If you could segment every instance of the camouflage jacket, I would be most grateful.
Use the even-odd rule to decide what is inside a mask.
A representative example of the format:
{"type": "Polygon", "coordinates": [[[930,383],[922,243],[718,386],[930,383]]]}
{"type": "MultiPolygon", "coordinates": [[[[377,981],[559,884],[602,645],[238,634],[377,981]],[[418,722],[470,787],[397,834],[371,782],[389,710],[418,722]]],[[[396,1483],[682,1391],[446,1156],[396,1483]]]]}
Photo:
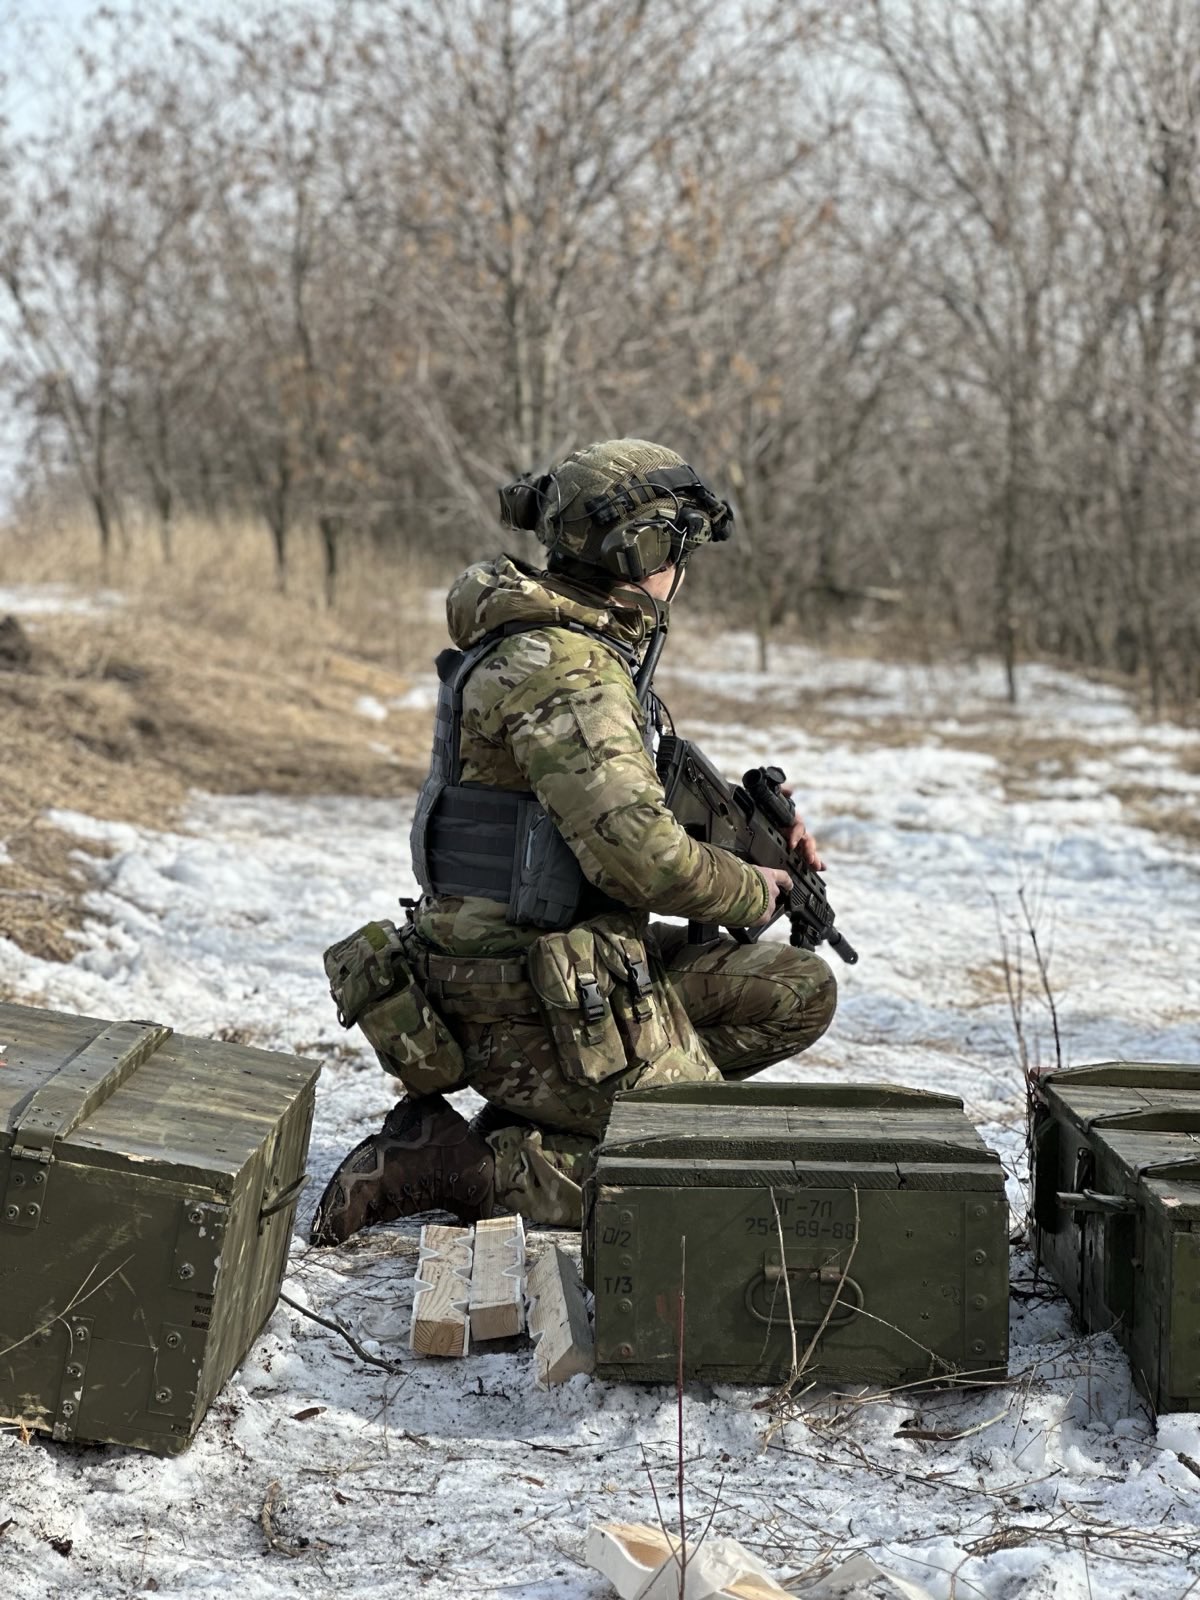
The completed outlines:
{"type": "MultiPolygon", "coordinates": [[[[731,854],[691,839],[670,812],[645,741],[646,725],[629,669],[617,650],[558,625],[575,621],[633,650],[645,641],[649,624],[636,604],[621,605],[502,557],[470,567],[454,584],[446,601],[449,630],[455,645],[465,650],[505,623],[546,623],[502,641],[472,673],[464,690],[461,748],[462,781],[536,793],[576,855],[585,875],[598,889],[639,913],[658,913],[735,926],[749,925],[766,911],[767,893],[760,875],[731,854]]],[[[538,928],[508,924],[502,903],[477,897],[426,897],[417,912],[417,930],[436,946],[451,953],[485,955],[522,947],[538,936],[538,928]]]]}

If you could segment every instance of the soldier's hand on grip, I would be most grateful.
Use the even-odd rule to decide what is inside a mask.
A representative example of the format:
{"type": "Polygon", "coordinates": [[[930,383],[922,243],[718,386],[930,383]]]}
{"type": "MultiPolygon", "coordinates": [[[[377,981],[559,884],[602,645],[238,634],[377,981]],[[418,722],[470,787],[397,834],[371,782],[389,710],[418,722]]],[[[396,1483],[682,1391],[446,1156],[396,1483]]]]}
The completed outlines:
{"type": "Polygon", "coordinates": [[[769,897],[767,909],[761,917],[749,926],[756,928],[768,926],[778,913],[778,903],[780,898],[790,896],[793,884],[791,874],[783,869],[754,864],[754,868],[763,880],[767,888],[769,897]]]}

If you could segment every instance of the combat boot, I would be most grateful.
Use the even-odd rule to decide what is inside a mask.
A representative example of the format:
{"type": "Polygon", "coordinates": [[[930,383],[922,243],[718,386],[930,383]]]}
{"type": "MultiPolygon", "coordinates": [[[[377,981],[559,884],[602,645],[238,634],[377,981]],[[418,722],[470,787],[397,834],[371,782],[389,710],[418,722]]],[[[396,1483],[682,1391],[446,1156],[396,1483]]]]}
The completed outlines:
{"type": "Polygon", "coordinates": [[[345,1157],[325,1189],[314,1214],[309,1237],[312,1245],[338,1245],[364,1227],[427,1211],[446,1210],[467,1224],[494,1214],[494,1156],[488,1143],[439,1095],[403,1098],[389,1113],[380,1131],[366,1138],[345,1157]]]}

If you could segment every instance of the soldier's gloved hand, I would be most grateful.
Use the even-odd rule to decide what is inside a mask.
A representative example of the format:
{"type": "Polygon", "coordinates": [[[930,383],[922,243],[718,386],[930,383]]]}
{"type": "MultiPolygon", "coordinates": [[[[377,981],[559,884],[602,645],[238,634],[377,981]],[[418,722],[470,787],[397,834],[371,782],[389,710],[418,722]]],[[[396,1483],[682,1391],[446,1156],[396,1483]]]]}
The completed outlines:
{"type": "MultiPolygon", "coordinates": [[[[797,813],[792,824],[788,840],[789,848],[794,851],[800,850],[806,862],[814,871],[825,871],[825,865],[815,840],[807,831],[804,821],[797,813]]],[[[783,784],[781,792],[790,798],[794,791],[794,784],[783,784]]]]}
{"type": "Polygon", "coordinates": [[[790,874],[784,869],[755,865],[754,869],[762,878],[767,888],[769,897],[768,910],[750,927],[762,927],[768,925],[774,916],[780,895],[787,895],[791,892],[792,882],[790,874]]]}

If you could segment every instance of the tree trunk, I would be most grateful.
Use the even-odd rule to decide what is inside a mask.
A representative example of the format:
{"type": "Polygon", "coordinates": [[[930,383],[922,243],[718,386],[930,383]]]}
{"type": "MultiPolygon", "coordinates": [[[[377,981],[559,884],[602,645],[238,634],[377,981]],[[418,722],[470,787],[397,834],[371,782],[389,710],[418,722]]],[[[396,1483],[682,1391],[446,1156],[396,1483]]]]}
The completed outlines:
{"type": "Polygon", "coordinates": [[[341,526],[341,519],[325,512],[318,517],[318,526],[322,544],[324,580],[324,593],[326,606],[331,609],[335,602],[338,568],[339,547],[338,543],[341,526]]]}

